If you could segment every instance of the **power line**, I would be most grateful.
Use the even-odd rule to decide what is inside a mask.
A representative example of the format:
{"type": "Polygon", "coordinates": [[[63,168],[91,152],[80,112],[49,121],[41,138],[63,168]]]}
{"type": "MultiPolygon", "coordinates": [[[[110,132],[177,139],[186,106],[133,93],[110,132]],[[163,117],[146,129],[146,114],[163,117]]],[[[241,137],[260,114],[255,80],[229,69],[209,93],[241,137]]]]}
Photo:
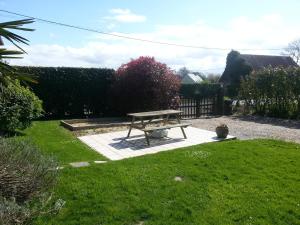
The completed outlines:
{"type": "MultiPolygon", "coordinates": [[[[110,33],[94,29],[78,26],[59,22],[51,20],[49,20],[37,17],[30,16],[18,13],[0,9],[0,11],[6,13],[23,17],[33,19],[37,21],[40,21],[52,24],[66,27],[81,30],[87,31],[115,37],[125,39],[136,41],[145,42],[149,43],[156,44],[171,46],[189,48],[201,49],[206,50],[214,50],[227,51],[232,49],[230,48],[226,48],[210,47],[202,46],[188,45],[172,43],[167,42],[155,41],[151,40],[132,37],[125,34],[118,34],[110,33]]],[[[242,48],[237,50],[247,51],[251,51],[249,50],[256,51],[262,50],[275,51],[282,50],[282,48],[260,49],[242,48]]]]}

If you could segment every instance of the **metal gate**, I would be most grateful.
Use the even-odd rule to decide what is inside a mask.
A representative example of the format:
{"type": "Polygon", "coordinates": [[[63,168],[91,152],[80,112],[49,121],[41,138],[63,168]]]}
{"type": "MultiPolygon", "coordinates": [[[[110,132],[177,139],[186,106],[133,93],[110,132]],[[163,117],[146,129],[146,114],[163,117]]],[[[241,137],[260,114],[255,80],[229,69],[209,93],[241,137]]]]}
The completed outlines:
{"type": "Polygon", "coordinates": [[[223,107],[223,101],[220,101],[219,96],[212,96],[214,97],[196,98],[191,98],[181,97],[179,109],[182,111],[181,117],[184,118],[197,118],[203,116],[209,116],[218,115],[222,114],[223,107]]]}

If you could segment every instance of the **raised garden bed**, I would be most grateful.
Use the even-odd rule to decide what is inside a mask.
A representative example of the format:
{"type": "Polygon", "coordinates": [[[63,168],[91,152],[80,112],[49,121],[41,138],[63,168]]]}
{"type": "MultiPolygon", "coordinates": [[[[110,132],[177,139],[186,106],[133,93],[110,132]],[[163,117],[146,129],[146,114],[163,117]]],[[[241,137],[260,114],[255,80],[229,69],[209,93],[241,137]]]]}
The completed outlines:
{"type": "Polygon", "coordinates": [[[84,119],[78,119],[62,120],[60,121],[61,125],[68,129],[72,131],[84,130],[100,128],[113,127],[122,126],[126,126],[130,124],[130,121],[126,118],[119,118],[113,117],[115,118],[104,118],[84,119]]]}
{"type": "MultiPolygon", "coordinates": [[[[84,119],[79,119],[61,120],[60,123],[62,126],[72,131],[88,130],[91,129],[103,128],[120,127],[129,126],[131,122],[128,118],[116,117],[113,117],[109,118],[104,118],[84,119]]],[[[156,122],[160,122],[163,120],[159,119],[157,119],[153,121],[156,122]]],[[[138,123],[140,122],[135,122],[138,123]]]]}

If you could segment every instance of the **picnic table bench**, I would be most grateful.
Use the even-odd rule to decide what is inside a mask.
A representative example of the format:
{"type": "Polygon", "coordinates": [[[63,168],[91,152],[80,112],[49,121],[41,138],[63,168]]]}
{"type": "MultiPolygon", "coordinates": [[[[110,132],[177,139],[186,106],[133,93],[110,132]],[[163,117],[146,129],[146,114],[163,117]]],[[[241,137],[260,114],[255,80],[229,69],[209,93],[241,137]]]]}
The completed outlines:
{"type": "Polygon", "coordinates": [[[186,139],[187,137],[185,133],[184,128],[185,128],[191,125],[191,123],[181,123],[180,119],[180,115],[181,111],[177,110],[162,110],[158,111],[152,111],[146,112],[132,113],[126,114],[131,117],[132,117],[132,120],[130,125],[127,137],[128,139],[130,136],[131,131],[133,128],[138,129],[144,132],[146,140],[148,145],[150,145],[149,136],[148,134],[156,130],[160,130],[169,129],[173,128],[180,127],[184,137],[186,139]],[[153,127],[149,127],[149,125],[153,124],[155,120],[156,123],[159,118],[162,123],[163,124],[158,124],[158,126],[153,127]],[[174,116],[176,119],[176,123],[170,124],[169,121],[170,116],[174,116]]]}

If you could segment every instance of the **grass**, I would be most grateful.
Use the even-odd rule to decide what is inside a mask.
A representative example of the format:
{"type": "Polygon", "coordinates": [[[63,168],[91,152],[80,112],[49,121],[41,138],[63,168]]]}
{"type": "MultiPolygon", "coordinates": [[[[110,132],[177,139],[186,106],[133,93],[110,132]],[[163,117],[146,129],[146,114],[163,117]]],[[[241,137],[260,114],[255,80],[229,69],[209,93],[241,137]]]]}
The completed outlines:
{"type": "MultiPolygon", "coordinates": [[[[296,225],[300,223],[300,145],[272,140],[253,140],[249,141],[232,141],[206,144],[119,161],[110,161],[105,164],[93,164],[89,167],[81,168],[66,168],[61,171],[60,179],[55,191],[55,197],[65,200],[66,204],[59,214],[55,216],[37,218],[36,225],[62,224],[67,225],[167,225],[222,225],[258,224],[263,225],[296,225]],[[181,177],[183,181],[174,181],[175,176],[181,177]]],[[[36,122],[33,127],[25,131],[26,137],[32,138],[41,148],[43,152],[56,155],[62,162],[95,160],[103,158],[79,142],[70,132],[59,127],[57,121],[49,122],[36,122]]]]}
{"type": "Polygon", "coordinates": [[[59,125],[59,121],[35,121],[32,126],[24,131],[25,138],[29,137],[35,144],[39,146],[44,153],[52,155],[62,164],[73,162],[82,161],[103,160],[107,159],[105,157],[97,153],[81,142],[70,132],[64,128],[59,125]]]}

